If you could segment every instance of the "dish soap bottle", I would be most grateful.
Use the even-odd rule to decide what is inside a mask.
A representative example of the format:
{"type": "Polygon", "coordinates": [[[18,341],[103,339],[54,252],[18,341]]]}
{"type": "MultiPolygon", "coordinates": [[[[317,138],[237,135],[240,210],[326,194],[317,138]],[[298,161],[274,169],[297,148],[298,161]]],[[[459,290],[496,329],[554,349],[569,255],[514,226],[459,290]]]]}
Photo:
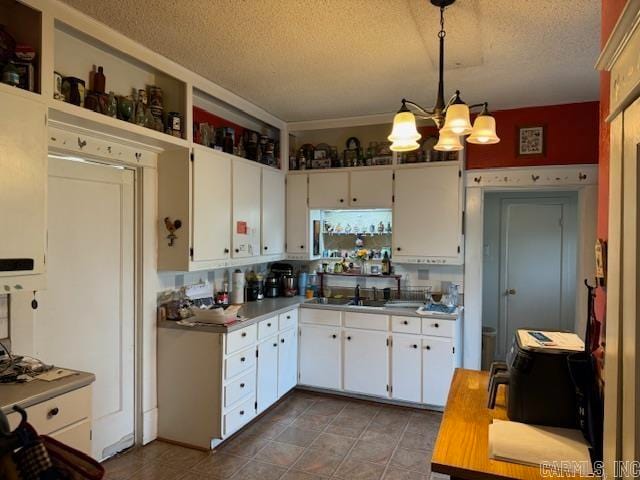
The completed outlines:
{"type": "Polygon", "coordinates": [[[385,250],[384,255],[382,261],[382,275],[390,275],[391,273],[391,263],[388,252],[386,251],[385,250]]]}

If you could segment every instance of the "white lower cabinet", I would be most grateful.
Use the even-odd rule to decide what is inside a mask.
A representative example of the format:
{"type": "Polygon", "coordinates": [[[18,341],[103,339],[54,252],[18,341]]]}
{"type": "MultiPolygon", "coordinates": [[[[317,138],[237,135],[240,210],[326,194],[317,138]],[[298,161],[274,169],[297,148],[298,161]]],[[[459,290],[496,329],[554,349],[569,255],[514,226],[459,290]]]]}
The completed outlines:
{"type": "Polygon", "coordinates": [[[278,337],[277,391],[277,396],[280,397],[297,385],[297,354],[298,350],[297,337],[297,331],[294,327],[282,332],[278,337]]]}
{"type": "Polygon", "coordinates": [[[258,344],[257,375],[257,413],[262,412],[278,399],[278,345],[278,335],[274,336],[258,344]]]}
{"type": "Polygon", "coordinates": [[[392,341],[392,356],[391,361],[392,369],[392,398],[400,400],[414,402],[421,402],[422,390],[421,353],[422,342],[420,336],[412,335],[394,334],[392,341]]]}
{"type": "Polygon", "coordinates": [[[340,328],[333,326],[311,325],[304,324],[300,326],[299,346],[300,350],[299,363],[299,383],[306,385],[330,389],[341,389],[340,373],[341,363],[340,328]]]}
{"type": "Polygon", "coordinates": [[[423,337],[422,342],[422,402],[431,405],[445,405],[447,398],[451,381],[455,367],[455,358],[452,339],[443,337],[423,337]]]}
{"type": "Polygon", "coordinates": [[[386,396],[389,388],[388,373],[389,356],[388,351],[388,333],[384,331],[373,331],[354,329],[344,329],[343,333],[344,351],[344,390],[378,396],[386,396]]]}

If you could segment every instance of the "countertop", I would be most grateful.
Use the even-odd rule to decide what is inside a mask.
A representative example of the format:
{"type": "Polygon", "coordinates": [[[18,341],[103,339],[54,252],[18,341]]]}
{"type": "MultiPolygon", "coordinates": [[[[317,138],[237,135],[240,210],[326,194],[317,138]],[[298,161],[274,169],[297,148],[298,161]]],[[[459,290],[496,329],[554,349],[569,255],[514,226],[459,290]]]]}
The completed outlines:
{"type": "Polygon", "coordinates": [[[456,369],[431,459],[431,471],[449,475],[453,478],[470,480],[509,479],[519,479],[524,480],[544,478],[539,467],[528,466],[514,463],[490,459],[488,455],[488,426],[495,419],[507,420],[504,388],[499,388],[494,410],[487,408],[489,372],[461,369],[456,369]]]}
{"type": "Polygon", "coordinates": [[[16,383],[0,384],[0,409],[3,413],[7,414],[11,412],[14,404],[24,408],[40,403],[49,399],[89,385],[95,381],[95,375],[90,373],[75,371],[74,375],[52,381],[36,380],[26,383],[16,383]]]}
{"type": "MultiPolygon", "coordinates": [[[[262,320],[300,306],[304,308],[334,310],[386,315],[419,316],[415,312],[415,308],[387,307],[366,307],[309,303],[310,301],[303,296],[288,297],[266,298],[262,300],[245,303],[237,313],[242,320],[226,325],[181,325],[171,320],[159,320],[158,328],[182,329],[215,333],[228,333],[258,322],[262,320]]],[[[422,317],[454,320],[456,318],[442,313],[422,317]]]]}

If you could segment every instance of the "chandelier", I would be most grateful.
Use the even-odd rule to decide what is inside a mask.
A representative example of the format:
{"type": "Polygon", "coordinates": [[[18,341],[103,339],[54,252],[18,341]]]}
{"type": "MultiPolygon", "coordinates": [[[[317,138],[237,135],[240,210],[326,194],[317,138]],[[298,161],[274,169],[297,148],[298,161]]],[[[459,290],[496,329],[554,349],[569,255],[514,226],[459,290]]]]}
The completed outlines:
{"type": "Polygon", "coordinates": [[[463,146],[460,141],[460,137],[469,135],[466,142],[477,144],[494,144],[500,141],[496,133],[496,126],[494,117],[489,113],[487,102],[468,105],[460,99],[460,91],[456,91],[445,105],[444,98],[444,44],[446,33],[444,29],[444,14],[445,8],[453,4],[456,0],[430,0],[433,5],[440,8],[439,55],[439,76],[437,98],[433,110],[427,110],[416,103],[406,99],[402,99],[402,106],[394,117],[392,131],[388,138],[392,143],[391,150],[401,152],[411,151],[421,147],[417,142],[421,137],[416,127],[416,117],[433,121],[439,130],[439,139],[433,149],[441,151],[455,151],[462,150],[463,146]],[[482,108],[472,127],[470,120],[470,109],[482,108]],[[416,113],[412,113],[409,107],[413,108],[416,113]]]}

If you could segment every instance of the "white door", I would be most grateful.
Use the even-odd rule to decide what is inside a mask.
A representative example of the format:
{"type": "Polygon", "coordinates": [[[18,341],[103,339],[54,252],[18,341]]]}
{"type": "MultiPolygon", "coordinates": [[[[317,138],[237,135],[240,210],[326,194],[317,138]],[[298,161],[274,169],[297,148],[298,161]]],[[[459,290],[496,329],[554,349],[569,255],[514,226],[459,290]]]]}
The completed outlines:
{"type": "Polygon", "coordinates": [[[528,199],[503,199],[501,209],[501,257],[500,296],[499,344],[498,355],[503,358],[509,348],[516,330],[520,328],[551,329],[574,329],[575,287],[575,203],[571,211],[571,204],[567,199],[555,198],[532,198],[528,199]]]}
{"type": "Polygon", "coordinates": [[[344,389],[349,391],[379,396],[387,396],[388,386],[388,365],[389,361],[388,342],[388,332],[345,329],[343,333],[344,345],[344,389]]]}
{"type": "Polygon", "coordinates": [[[216,154],[203,148],[195,148],[194,149],[193,174],[193,262],[224,259],[229,258],[230,246],[231,211],[231,162],[229,158],[216,154]]]}
{"type": "Polygon", "coordinates": [[[296,328],[292,328],[280,333],[279,338],[278,369],[278,397],[280,397],[293,388],[297,383],[297,356],[298,350],[297,341],[296,328]]]}
{"type": "Polygon", "coordinates": [[[33,261],[33,265],[6,266],[0,272],[0,277],[24,273],[41,273],[44,269],[46,225],[45,210],[45,194],[47,157],[46,152],[46,107],[39,102],[0,92],[0,102],[2,113],[0,118],[0,203],[3,235],[0,244],[0,259],[28,259],[33,261]]]}
{"type": "Polygon", "coordinates": [[[260,255],[261,187],[261,167],[257,165],[251,165],[245,160],[233,160],[233,185],[232,202],[233,218],[232,226],[233,238],[233,248],[232,257],[237,258],[251,257],[260,255]]]}
{"type": "Polygon", "coordinates": [[[445,406],[454,370],[454,361],[453,344],[451,338],[437,337],[424,337],[422,341],[422,402],[429,405],[440,406],[445,406]]]}
{"type": "Polygon", "coordinates": [[[421,346],[421,337],[414,335],[408,335],[394,334],[392,341],[392,397],[395,399],[414,402],[420,402],[422,390],[422,377],[421,365],[422,361],[421,346]]]}
{"type": "Polygon", "coordinates": [[[134,175],[131,170],[50,158],[49,162],[48,203],[48,288],[40,293],[40,305],[35,315],[34,345],[37,356],[53,364],[94,373],[97,378],[93,387],[93,457],[103,459],[133,444],[134,435],[134,175]]]}
{"type": "Polygon", "coordinates": [[[324,173],[309,174],[309,208],[343,208],[349,205],[349,172],[322,172],[324,173]]]}
{"type": "Polygon", "coordinates": [[[309,219],[307,201],[307,183],[308,175],[300,175],[296,174],[287,176],[286,187],[286,249],[287,253],[296,254],[307,253],[309,250],[309,219]]]}
{"type": "Polygon", "coordinates": [[[274,335],[268,339],[259,343],[258,348],[257,371],[257,412],[260,413],[273,404],[278,398],[278,353],[279,347],[278,340],[278,336],[274,335]]]}
{"type": "Polygon", "coordinates": [[[373,208],[391,208],[393,204],[393,171],[389,170],[376,170],[372,171],[353,171],[350,175],[350,203],[352,207],[373,208]]]}
{"type": "Polygon", "coordinates": [[[393,255],[399,257],[444,257],[457,258],[460,252],[462,227],[461,222],[459,165],[430,165],[422,168],[408,168],[395,171],[395,199],[393,213],[393,255]]]}
{"type": "Polygon", "coordinates": [[[336,327],[330,327],[310,325],[301,325],[299,341],[299,368],[300,384],[332,389],[341,389],[340,377],[341,353],[340,342],[340,329],[336,327]]]}
{"type": "Polygon", "coordinates": [[[285,234],[285,187],[284,174],[267,169],[263,169],[262,174],[262,220],[261,224],[262,236],[262,255],[282,254],[284,252],[285,234]]]}

